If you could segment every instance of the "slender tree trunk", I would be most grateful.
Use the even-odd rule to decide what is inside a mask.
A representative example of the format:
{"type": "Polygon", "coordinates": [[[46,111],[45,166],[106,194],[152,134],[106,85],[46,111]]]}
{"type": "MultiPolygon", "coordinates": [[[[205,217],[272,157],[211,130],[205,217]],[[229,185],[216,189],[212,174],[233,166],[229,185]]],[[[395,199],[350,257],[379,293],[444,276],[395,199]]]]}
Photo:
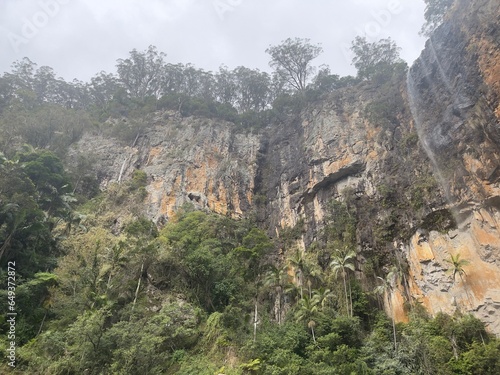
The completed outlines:
{"type": "Polygon", "coordinates": [[[281,286],[279,286],[278,293],[277,292],[278,304],[278,318],[277,316],[278,325],[281,325],[282,304],[282,297],[281,286]]]}
{"type": "Polygon", "coordinates": [[[348,317],[349,315],[349,302],[347,289],[346,276],[344,272],[343,275],[343,279],[344,287],[346,302],[346,311],[348,317]]]}
{"type": "Polygon", "coordinates": [[[302,301],[303,298],[303,290],[302,279],[302,275],[300,272],[297,277],[298,283],[299,283],[300,291],[300,297],[302,301]]]}
{"type": "Polygon", "coordinates": [[[464,289],[465,292],[468,300],[471,305],[472,305],[472,300],[469,294],[467,286],[461,274],[460,273],[460,278],[462,282],[464,289]]]}
{"type": "Polygon", "coordinates": [[[74,195],[76,191],[81,179],[81,175],[80,174],[76,182],[74,187],[72,192],[74,195]]]}
{"type": "Polygon", "coordinates": [[[140,132],[138,132],[131,146],[131,147],[135,147],[136,144],[138,139],[140,136],[140,132]]]}
{"type": "Polygon", "coordinates": [[[350,282],[350,280],[348,280],[349,293],[350,309],[350,315],[352,318],[353,314],[353,307],[352,296],[352,292],[350,282]]]}
{"type": "Polygon", "coordinates": [[[108,292],[111,284],[112,274],[113,268],[111,268],[108,278],[108,280],[106,286],[106,292],[108,292]]]}
{"type": "Polygon", "coordinates": [[[394,348],[395,352],[397,349],[397,339],[395,321],[395,314],[393,306],[391,301],[390,300],[390,296],[388,296],[389,305],[390,305],[392,312],[392,324],[393,332],[394,348]]]}
{"type": "Polygon", "coordinates": [[[142,275],[144,266],[144,260],[141,265],[140,275],[139,276],[137,286],[135,293],[135,296],[133,302],[132,308],[132,312],[133,312],[135,307],[139,292],[141,284],[142,275]]]}
{"type": "Polygon", "coordinates": [[[123,161],[119,174],[117,183],[121,184],[121,182],[126,165],[128,163],[129,159],[130,158],[127,158],[123,161]]]}
{"type": "Polygon", "coordinates": [[[258,311],[257,298],[255,301],[254,319],[253,326],[254,324],[253,337],[253,341],[255,344],[256,340],[256,336],[258,320],[258,311]]]}
{"type": "Polygon", "coordinates": [[[43,327],[48,311],[46,308],[44,316],[41,323],[38,331],[36,335],[37,337],[41,332],[43,327]]]}
{"type": "Polygon", "coordinates": [[[314,326],[311,326],[311,331],[313,339],[313,341],[316,345],[315,331],[314,333],[314,326]]]}
{"type": "Polygon", "coordinates": [[[4,254],[6,249],[8,249],[9,245],[14,233],[17,228],[17,226],[16,226],[6,239],[4,242],[4,243],[0,249],[0,258],[1,260],[4,254]]]}
{"type": "Polygon", "coordinates": [[[458,347],[456,341],[456,339],[453,334],[450,338],[450,343],[451,341],[454,356],[457,361],[458,359],[458,347]]]}

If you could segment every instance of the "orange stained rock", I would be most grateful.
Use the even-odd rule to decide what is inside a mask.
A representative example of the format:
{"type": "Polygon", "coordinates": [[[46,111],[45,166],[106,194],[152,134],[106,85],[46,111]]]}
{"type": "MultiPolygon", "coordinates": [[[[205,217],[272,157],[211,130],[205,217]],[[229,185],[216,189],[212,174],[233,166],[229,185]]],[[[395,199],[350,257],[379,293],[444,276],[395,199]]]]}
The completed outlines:
{"type": "Polygon", "coordinates": [[[175,213],[176,209],[176,201],[175,192],[179,187],[183,176],[178,175],[176,177],[171,191],[167,193],[164,190],[164,181],[160,180],[154,181],[152,185],[154,190],[161,195],[160,210],[160,215],[165,215],[169,218],[173,217],[175,213]]]}
{"type": "Polygon", "coordinates": [[[371,161],[376,160],[379,158],[378,152],[375,150],[370,151],[367,155],[366,158],[366,159],[371,161]]]}
{"type": "Polygon", "coordinates": [[[219,194],[215,195],[213,187],[213,181],[210,181],[209,183],[211,187],[207,193],[208,204],[210,209],[215,212],[223,215],[227,214],[228,206],[227,198],[228,194],[226,189],[222,182],[218,181],[218,193],[219,194]]]}
{"type": "Polygon", "coordinates": [[[414,259],[419,262],[423,262],[435,259],[435,256],[433,251],[428,241],[425,241],[419,242],[419,236],[414,236],[412,239],[412,244],[415,251],[412,255],[416,258],[414,259]]]}
{"type": "MultiPolygon", "coordinates": [[[[248,199],[249,204],[252,204],[253,200],[253,196],[251,190],[248,190],[246,193],[247,201],[248,199]]],[[[253,189],[253,183],[251,183],[250,189],[253,189]]]]}
{"type": "Polygon", "coordinates": [[[148,158],[146,163],[146,167],[148,165],[161,154],[163,153],[163,148],[159,147],[154,147],[149,150],[148,158]]]}
{"type": "Polygon", "coordinates": [[[334,161],[327,165],[323,163],[323,172],[325,176],[338,171],[342,168],[352,163],[353,159],[352,160],[352,155],[347,155],[346,157],[340,160],[334,161]]]}
{"type": "MultiPolygon", "coordinates": [[[[469,225],[465,226],[451,237],[447,234],[430,233],[428,242],[418,243],[418,235],[414,236],[411,241],[409,260],[410,269],[409,276],[409,289],[413,298],[421,301],[431,314],[435,314],[441,311],[452,314],[457,308],[471,311],[476,309],[488,300],[500,301],[500,270],[493,262],[489,262],[488,254],[498,252],[500,248],[500,233],[495,218],[486,210],[482,209],[471,215],[469,225]],[[458,254],[470,263],[463,267],[465,274],[462,279],[457,275],[456,280],[452,281],[452,276],[444,269],[450,269],[450,264],[446,262],[449,256],[458,254]],[[434,264],[441,265],[443,271],[435,272],[434,264]],[[434,285],[430,278],[440,281],[440,285],[434,285]],[[425,294],[420,288],[421,284],[427,286],[425,294]],[[426,263],[425,260],[432,260],[432,264],[426,263]]],[[[402,318],[396,315],[397,320],[402,318]]]]}
{"type": "Polygon", "coordinates": [[[495,228],[496,229],[488,228],[487,224],[482,225],[475,221],[471,227],[472,234],[480,246],[487,246],[493,248],[500,249],[500,240],[499,231],[495,228]]]}
{"type": "Polygon", "coordinates": [[[393,312],[391,312],[391,314],[397,323],[398,322],[408,322],[409,320],[408,315],[405,310],[405,300],[400,290],[399,289],[395,289],[393,293],[391,293],[391,303],[393,307],[393,312]]]}

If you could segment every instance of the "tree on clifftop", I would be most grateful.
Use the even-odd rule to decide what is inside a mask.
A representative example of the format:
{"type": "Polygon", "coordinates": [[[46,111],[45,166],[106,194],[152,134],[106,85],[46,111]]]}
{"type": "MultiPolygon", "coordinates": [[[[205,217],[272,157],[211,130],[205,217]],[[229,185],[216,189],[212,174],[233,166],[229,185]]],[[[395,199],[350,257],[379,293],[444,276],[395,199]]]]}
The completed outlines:
{"type": "Polygon", "coordinates": [[[400,49],[393,40],[389,38],[381,40],[377,42],[369,43],[365,37],[358,36],[352,43],[351,49],[354,54],[352,62],[358,72],[358,78],[363,79],[375,79],[378,77],[386,76],[386,74],[392,71],[394,67],[399,66],[404,61],[399,57],[400,49]]]}
{"type": "Polygon", "coordinates": [[[275,69],[275,72],[279,78],[285,81],[288,87],[302,92],[306,87],[308,79],[314,72],[314,68],[309,63],[322,52],[322,48],[318,45],[311,44],[309,39],[304,39],[296,38],[294,39],[288,38],[279,45],[267,48],[265,52],[271,56],[270,66],[275,69]]]}

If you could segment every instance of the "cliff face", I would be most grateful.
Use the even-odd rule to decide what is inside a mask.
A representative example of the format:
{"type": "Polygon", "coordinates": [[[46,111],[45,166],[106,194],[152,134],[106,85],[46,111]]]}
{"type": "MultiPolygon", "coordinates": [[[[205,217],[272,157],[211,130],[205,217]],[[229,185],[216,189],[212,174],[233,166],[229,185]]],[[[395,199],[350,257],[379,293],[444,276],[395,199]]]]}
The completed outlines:
{"type": "Polygon", "coordinates": [[[497,1],[482,0],[473,2],[462,0],[454,7],[451,17],[432,36],[421,56],[410,69],[407,77],[396,75],[384,84],[365,84],[340,90],[294,114],[285,114],[281,121],[256,134],[242,132],[233,124],[215,120],[177,117],[174,113],[160,113],[149,119],[132,146],[124,146],[122,142],[95,134],[85,136],[69,154],[69,160],[75,161],[78,155],[92,155],[103,187],[109,182],[127,178],[136,168],[147,172],[149,183],[145,203],[147,215],[160,224],[168,220],[183,203],[190,202],[199,208],[239,217],[255,209],[271,235],[280,236],[282,230],[300,224],[304,226],[298,245],[304,249],[315,241],[321,241],[320,231],[330,213],[328,203],[333,199],[345,202],[357,220],[358,276],[368,284],[387,271],[381,266],[397,263],[407,274],[401,287],[391,296],[397,319],[405,320],[404,302],[421,301],[431,313],[470,310],[487,323],[493,332],[500,334],[500,61],[500,26],[496,23],[500,16],[500,6],[497,1]],[[457,255],[469,261],[463,278],[450,276],[448,259],[457,255]],[[373,267],[375,257],[382,258],[381,265],[373,267]],[[390,119],[379,115],[391,112],[390,119]]]}
{"type": "Polygon", "coordinates": [[[147,189],[148,195],[145,201],[147,215],[159,224],[166,222],[185,203],[190,203],[199,209],[207,209],[225,215],[230,215],[237,218],[250,209],[253,197],[259,139],[256,135],[235,133],[235,125],[227,122],[218,122],[207,119],[181,118],[170,112],[164,112],[144,120],[140,127],[148,130],[140,131],[132,145],[126,145],[120,140],[95,134],[91,135],[87,134],[70,152],[69,158],[75,164],[79,156],[83,155],[92,158],[95,162],[94,168],[103,188],[110,182],[115,182],[130,177],[135,169],[140,169],[146,172],[149,182],[147,189]]]}
{"type": "Polygon", "coordinates": [[[410,264],[412,296],[418,296],[431,312],[453,312],[457,308],[463,311],[474,311],[477,316],[487,322],[494,332],[500,333],[499,319],[500,297],[500,229],[499,225],[500,193],[500,122],[499,100],[500,94],[500,29],[497,21],[500,16],[500,3],[493,1],[482,0],[473,2],[459,1],[455,6],[450,17],[434,34],[427,43],[425,50],[408,73],[408,94],[420,140],[433,165],[433,169],[445,192],[449,207],[457,222],[457,229],[446,233],[431,232],[423,237],[420,232],[414,235],[405,250],[410,264]],[[454,268],[447,262],[452,254],[468,260],[469,264],[463,267],[466,274],[463,280],[457,276],[455,282],[445,270],[454,268]]]}

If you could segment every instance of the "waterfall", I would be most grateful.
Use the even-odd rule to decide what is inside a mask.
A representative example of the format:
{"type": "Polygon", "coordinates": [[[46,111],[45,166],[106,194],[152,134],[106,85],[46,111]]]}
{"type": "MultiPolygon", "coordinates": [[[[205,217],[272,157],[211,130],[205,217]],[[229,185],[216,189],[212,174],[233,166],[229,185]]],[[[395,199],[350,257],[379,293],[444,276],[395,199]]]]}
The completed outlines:
{"type": "MultiPolygon", "coordinates": [[[[448,202],[451,203],[452,201],[449,184],[444,175],[439,163],[433,150],[429,143],[420,109],[420,96],[416,86],[415,81],[412,75],[412,69],[418,65],[414,64],[407,72],[407,90],[410,109],[415,125],[417,133],[420,143],[422,146],[432,164],[436,179],[443,189],[448,202]]],[[[419,60],[424,67],[425,63],[420,57],[419,60]]],[[[428,86],[432,89],[432,83],[428,86]]],[[[428,72],[425,67],[423,69],[428,72]]]]}

